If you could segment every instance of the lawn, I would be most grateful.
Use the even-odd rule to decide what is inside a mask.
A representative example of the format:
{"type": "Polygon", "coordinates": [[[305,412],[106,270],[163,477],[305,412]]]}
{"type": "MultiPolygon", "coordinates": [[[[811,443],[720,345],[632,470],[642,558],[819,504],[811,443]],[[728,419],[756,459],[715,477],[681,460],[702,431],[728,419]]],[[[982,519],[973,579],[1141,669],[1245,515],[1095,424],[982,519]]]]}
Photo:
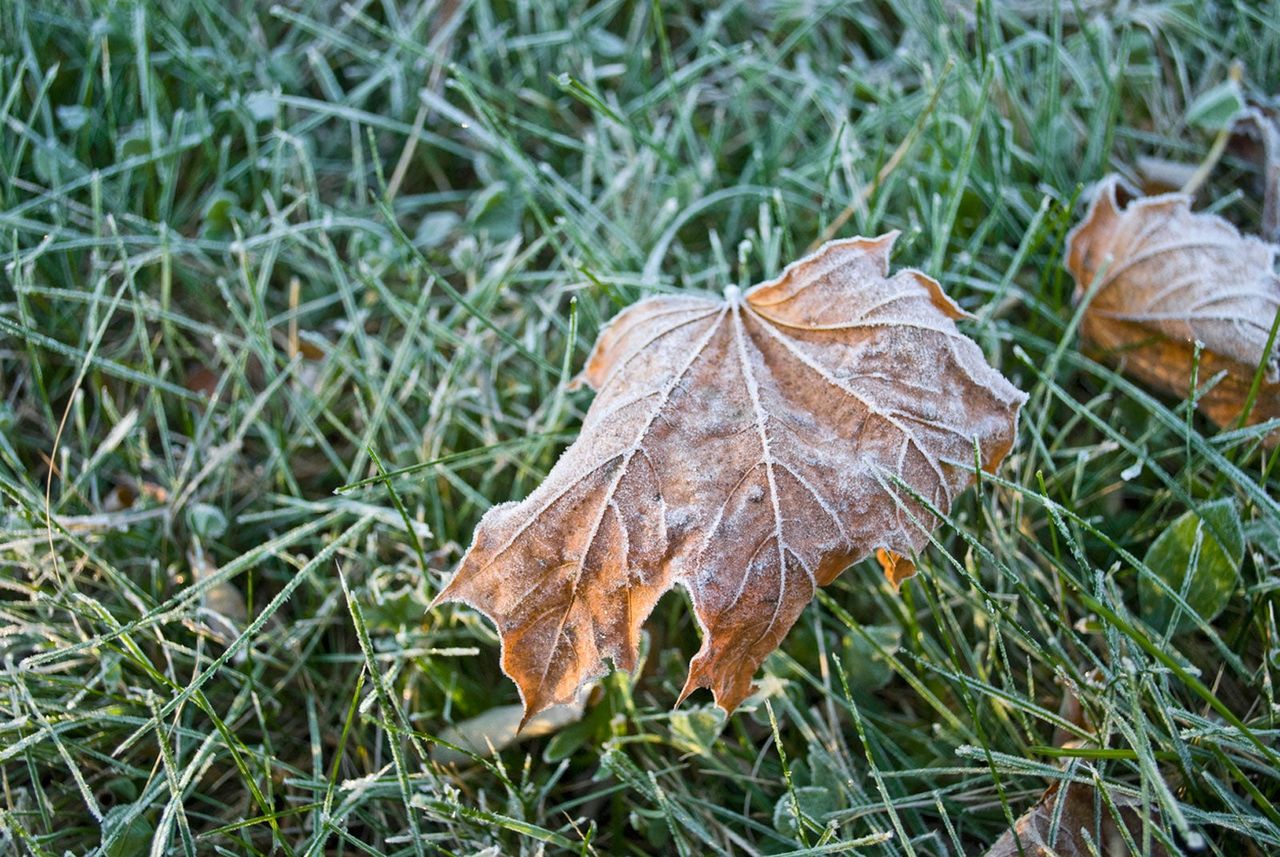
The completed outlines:
{"type": "MultiPolygon", "coordinates": [[[[208,0],[4,0],[0,23],[0,852],[37,855],[816,854],[979,855],[1055,782],[1088,786],[1100,813],[1136,806],[1123,846],[1138,853],[1265,854],[1280,851],[1279,619],[1280,485],[1263,427],[1217,429],[1185,400],[1151,390],[1083,350],[1064,245],[1092,184],[1113,171],[1137,181],[1145,158],[1193,169],[1215,154],[1214,93],[1237,77],[1243,95],[1264,102],[1280,93],[1280,4],[1241,2],[801,2],[291,0],[278,4],[208,0]],[[773,276],[819,239],[896,231],[893,266],[923,269],[975,318],[959,325],[1028,398],[1010,457],[957,502],[899,593],[868,558],[821,592],[757,677],[758,692],[726,719],[703,690],[673,709],[700,638],[685,594],[668,593],[649,619],[638,670],[601,679],[579,720],[490,755],[449,751],[483,713],[519,703],[491,624],[459,603],[428,610],[490,506],[528,496],[575,436],[593,394],[570,386],[604,323],[629,304],[656,293],[744,286],[773,276]],[[1222,613],[1157,623],[1142,606],[1142,589],[1203,550],[1150,552],[1159,536],[1220,499],[1244,534],[1222,613]]],[[[1230,146],[1200,187],[1195,204],[1256,233],[1262,214],[1261,169],[1230,146]]]]}

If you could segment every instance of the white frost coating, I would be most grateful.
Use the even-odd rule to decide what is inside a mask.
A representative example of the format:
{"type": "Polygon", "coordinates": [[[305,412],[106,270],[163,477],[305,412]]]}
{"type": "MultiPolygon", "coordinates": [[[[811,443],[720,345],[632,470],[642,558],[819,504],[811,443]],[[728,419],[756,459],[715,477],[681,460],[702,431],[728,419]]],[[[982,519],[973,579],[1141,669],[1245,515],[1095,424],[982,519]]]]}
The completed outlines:
{"type": "Polygon", "coordinates": [[[928,277],[909,269],[887,277],[891,236],[833,242],[745,293],[728,285],[723,301],[660,295],[627,308],[603,330],[581,378],[599,391],[579,437],[537,489],[520,504],[496,507],[483,520],[457,574],[437,600],[463,600],[493,619],[503,640],[502,668],[518,682],[527,715],[572,698],[579,685],[606,672],[606,659],[624,668],[634,663],[640,626],[662,594],[677,584],[688,590],[704,640],[683,693],[705,685],[728,710],[750,693],[752,675],[791,627],[817,587],[829,583],[845,566],[881,548],[906,556],[923,547],[935,522],[924,507],[881,484],[884,469],[945,513],[970,481],[975,438],[988,467],[999,461],[1011,445],[1023,395],[986,364],[977,346],[957,331],[952,320],[965,316],[928,277]]]}
{"type": "MultiPolygon", "coordinates": [[[[1120,194],[1137,196],[1114,175],[1101,182],[1084,219],[1067,235],[1069,265],[1077,279],[1077,297],[1081,297],[1101,272],[1088,312],[1093,316],[1142,325],[1171,338],[1189,343],[1200,341],[1209,350],[1249,367],[1261,363],[1280,301],[1280,280],[1274,272],[1276,247],[1253,236],[1242,235],[1233,224],[1216,215],[1191,212],[1191,196],[1177,193],[1135,198],[1121,209],[1120,194]]],[[[1266,377],[1271,383],[1280,380],[1280,355],[1274,350],[1267,360],[1266,377]]]]}

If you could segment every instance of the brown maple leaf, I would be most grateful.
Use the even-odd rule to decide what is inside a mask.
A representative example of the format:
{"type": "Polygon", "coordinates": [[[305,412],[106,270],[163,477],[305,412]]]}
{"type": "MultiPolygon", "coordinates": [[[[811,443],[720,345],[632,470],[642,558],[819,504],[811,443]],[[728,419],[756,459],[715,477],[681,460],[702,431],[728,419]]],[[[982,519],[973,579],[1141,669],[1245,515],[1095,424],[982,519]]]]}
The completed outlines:
{"type": "MultiPolygon", "coordinates": [[[[1069,782],[1056,783],[993,844],[983,857],[1091,857],[1096,854],[1129,854],[1125,833],[1141,848],[1143,841],[1143,804],[1135,798],[1113,792],[1109,797],[1115,814],[1092,785],[1069,782]]],[[[1146,853],[1152,857],[1164,857],[1168,852],[1159,841],[1153,839],[1146,853]]],[[[1157,809],[1149,809],[1148,814],[1151,823],[1159,827],[1161,816],[1157,809]]]]}
{"type": "Polygon", "coordinates": [[[974,478],[975,453],[993,469],[1011,448],[1023,395],[986,362],[980,350],[952,322],[966,315],[928,276],[910,269],[887,277],[893,234],[836,241],[744,293],[730,286],[722,298],[667,295],[643,300],[624,311],[601,332],[582,377],[597,393],[578,438],[528,499],[494,507],[484,516],[456,575],[435,601],[461,600],[496,623],[503,645],[501,668],[519,685],[527,716],[572,699],[580,685],[606,672],[605,658],[622,670],[634,669],[641,626],[661,596],[676,583],[688,590],[704,638],[680,699],[698,687],[711,687],[718,705],[731,712],[752,690],[751,678],[816,592],[852,563],[877,550],[894,585],[915,571],[908,557],[923,547],[936,522],[911,491],[945,512],[974,478]]]}
{"type": "MultiPolygon", "coordinates": [[[[1102,183],[1083,221],[1068,236],[1067,266],[1075,279],[1077,301],[1093,291],[1081,321],[1081,336],[1088,344],[1122,361],[1125,370],[1149,384],[1182,397],[1189,394],[1197,341],[1202,344],[1198,376],[1201,383],[1224,371],[1225,376],[1198,399],[1198,407],[1222,427],[1240,418],[1257,369],[1263,361],[1272,324],[1280,304],[1280,280],[1274,272],[1275,247],[1252,236],[1242,236],[1232,224],[1214,215],[1192,213],[1188,195],[1170,194],[1132,199],[1122,208],[1120,198],[1133,196],[1114,175],[1102,183]]],[[[1248,420],[1251,424],[1280,415],[1280,359],[1274,350],[1266,358],[1262,386],[1248,420]]]]}

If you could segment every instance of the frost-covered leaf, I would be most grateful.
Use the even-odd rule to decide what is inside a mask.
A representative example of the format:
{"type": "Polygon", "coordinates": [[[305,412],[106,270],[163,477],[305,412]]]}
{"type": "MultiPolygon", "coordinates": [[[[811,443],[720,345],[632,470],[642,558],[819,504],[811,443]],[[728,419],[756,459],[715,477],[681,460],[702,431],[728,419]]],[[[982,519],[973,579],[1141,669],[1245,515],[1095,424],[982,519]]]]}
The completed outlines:
{"type": "Polygon", "coordinates": [[[462,764],[470,761],[473,755],[488,755],[499,752],[520,741],[546,736],[581,720],[585,704],[585,695],[580,696],[569,703],[549,707],[522,724],[522,707],[517,705],[494,706],[478,715],[448,727],[438,736],[441,742],[432,746],[430,754],[432,760],[442,764],[462,764]]]}
{"type": "Polygon", "coordinates": [[[135,811],[135,807],[128,805],[114,806],[107,812],[101,823],[102,841],[111,843],[102,853],[107,857],[126,857],[145,853],[152,842],[155,832],[153,824],[146,816],[135,811]]]}
{"type": "Polygon", "coordinates": [[[470,226],[477,230],[486,231],[494,241],[505,241],[519,234],[520,226],[525,210],[525,202],[518,192],[505,182],[499,181],[491,184],[484,190],[476,195],[471,202],[467,220],[470,226]]]}
{"type": "Polygon", "coordinates": [[[895,625],[869,625],[862,628],[865,633],[850,632],[846,640],[842,664],[849,682],[857,691],[872,692],[881,688],[889,682],[893,675],[893,670],[888,658],[897,653],[901,644],[902,628],[895,625]]]}
{"type": "Polygon", "coordinates": [[[427,213],[421,220],[413,241],[414,245],[422,249],[432,249],[442,244],[450,233],[460,221],[460,217],[454,212],[445,210],[427,213]]]}
{"type": "Polygon", "coordinates": [[[1186,118],[1188,124],[1210,130],[1217,131],[1229,127],[1233,120],[1246,106],[1239,82],[1233,79],[1229,79],[1199,95],[1188,108],[1186,118]]]}
{"type": "Polygon", "coordinates": [[[708,754],[719,736],[726,722],[725,718],[715,708],[698,708],[691,711],[674,712],[670,717],[669,726],[673,744],[685,753],[708,754]]]}
{"type": "Polygon", "coordinates": [[[783,794],[775,805],[773,816],[773,823],[776,830],[789,837],[795,837],[800,830],[802,814],[820,824],[824,823],[826,816],[838,808],[838,798],[826,786],[801,786],[783,794]]]}
{"type": "Polygon", "coordinates": [[[243,103],[246,109],[255,122],[270,122],[275,118],[279,104],[279,99],[273,93],[265,91],[255,91],[245,96],[243,103]]]}
{"type": "Polygon", "coordinates": [[[193,533],[205,540],[219,539],[226,532],[228,524],[226,516],[218,507],[205,503],[193,503],[187,511],[187,521],[193,533]]]}
{"type": "MultiPolygon", "coordinates": [[[[987,851],[985,857],[1092,857],[1096,855],[1133,854],[1126,841],[1126,836],[1141,849],[1144,841],[1142,804],[1135,799],[1114,792],[1109,795],[1115,814],[1095,788],[1087,784],[1071,783],[1064,787],[1057,783],[1045,792],[1037,804],[1017,819],[1012,830],[1006,831],[987,851]]],[[[1153,838],[1146,854],[1150,857],[1163,857],[1169,852],[1153,838]]],[[[1158,826],[1160,817],[1157,810],[1150,809],[1150,824],[1158,826]]]]}
{"type": "MultiPolygon", "coordinates": [[[[236,586],[227,580],[215,583],[203,591],[197,611],[185,621],[188,626],[200,633],[207,634],[225,646],[230,644],[239,636],[249,620],[248,609],[244,597],[236,586]]],[[[193,583],[201,584],[215,576],[218,570],[204,551],[198,548],[188,553],[188,561],[193,583]]],[[[241,650],[234,658],[234,663],[240,664],[246,655],[241,650]]],[[[270,623],[273,629],[278,629],[277,618],[273,616],[270,623]]]]}
{"type": "MultiPolygon", "coordinates": [[[[1198,512],[1189,511],[1177,518],[1151,545],[1143,561],[1207,623],[1217,617],[1226,606],[1238,583],[1239,567],[1244,555],[1244,533],[1238,512],[1232,499],[1226,498],[1203,505],[1198,512]]],[[[1164,631],[1172,625],[1175,632],[1193,629],[1196,623],[1155,582],[1145,577],[1138,582],[1142,618],[1153,627],[1164,631]]]]}
{"type": "Polygon", "coordinates": [[[1094,290],[1081,322],[1081,336],[1088,344],[1123,362],[1125,370],[1151,385],[1184,398],[1190,393],[1196,342],[1202,343],[1198,376],[1201,383],[1225,371],[1226,375],[1198,399],[1198,405],[1216,424],[1227,425],[1240,417],[1258,366],[1265,360],[1262,386],[1249,418],[1250,424],[1280,416],[1280,354],[1265,352],[1271,327],[1280,303],[1280,279],[1274,271],[1275,247],[1254,237],[1241,235],[1234,226],[1218,216],[1192,213],[1187,195],[1171,194],[1134,199],[1122,208],[1120,197],[1129,195],[1115,176],[1102,183],[1085,218],[1068,236],[1068,267],[1075,279],[1077,300],[1094,290]]]}
{"type": "Polygon", "coordinates": [[[94,115],[86,108],[80,105],[61,105],[55,108],[55,115],[64,129],[71,133],[79,132],[94,115]]]}
{"type": "Polygon", "coordinates": [[[1263,207],[1260,229],[1263,239],[1273,242],[1280,241],[1280,113],[1275,106],[1252,104],[1238,114],[1232,126],[1231,147],[1240,157],[1257,162],[1261,172],[1263,207]]]}
{"type": "Polygon", "coordinates": [[[814,595],[852,563],[877,552],[893,584],[913,573],[910,556],[922,548],[936,522],[912,491],[945,512],[974,478],[975,448],[984,468],[995,468],[1014,442],[1017,411],[1026,397],[986,363],[980,350],[953,323],[965,315],[928,276],[906,269],[888,277],[888,257],[896,234],[834,242],[745,293],[729,286],[723,298],[673,294],[645,300],[625,310],[600,334],[582,379],[598,391],[578,438],[527,500],[496,506],[484,517],[455,576],[436,601],[464,601],[493,619],[503,640],[502,668],[519,685],[527,716],[572,698],[580,685],[606,671],[606,658],[622,670],[634,669],[640,628],[662,594],[676,584],[689,592],[704,638],[680,698],[699,687],[711,687],[718,705],[730,711],[752,691],[752,677],[814,595]]]}

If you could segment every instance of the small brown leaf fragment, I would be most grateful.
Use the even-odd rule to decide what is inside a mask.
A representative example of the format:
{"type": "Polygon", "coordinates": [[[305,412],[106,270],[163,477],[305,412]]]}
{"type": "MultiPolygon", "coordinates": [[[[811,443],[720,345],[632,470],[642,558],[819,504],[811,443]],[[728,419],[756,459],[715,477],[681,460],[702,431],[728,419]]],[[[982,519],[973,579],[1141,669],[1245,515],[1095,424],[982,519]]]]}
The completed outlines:
{"type": "MultiPolygon", "coordinates": [[[[1196,341],[1202,344],[1197,380],[1202,384],[1224,370],[1227,375],[1198,399],[1198,407],[1221,427],[1240,418],[1257,368],[1263,360],[1271,327],[1280,303],[1280,280],[1274,271],[1275,247],[1251,236],[1242,236],[1234,226],[1218,216],[1192,213],[1189,196],[1175,194],[1135,198],[1120,206],[1128,192],[1113,175],[1102,183],[1083,221],[1068,235],[1067,266],[1075,279],[1077,301],[1094,292],[1081,320],[1081,339],[1100,352],[1122,362],[1125,371],[1159,389],[1184,398],[1190,393],[1196,341]]],[[[1247,420],[1251,425],[1280,415],[1280,356],[1275,348],[1266,358],[1262,387],[1247,420]]],[[[1269,442],[1280,440],[1274,432],[1269,442]]]]}
{"type": "Polygon", "coordinates": [[[192,392],[201,393],[208,397],[212,397],[217,392],[219,377],[213,369],[203,365],[194,365],[189,367],[183,380],[184,387],[192,392]]]}
{"type": "MultiPolygon", "coordinates": [[[[1062,721],[1070,723],[1087,733],[1092,733],[1096,731],[1082,702],[1076,684],[1060,677],[1056,680],[1062,687],[1063,693],[1058,712],[1062,721]]],[[[1080,738],[1078,734],[1059,725],[1055,727],[1053,734],[1053,743],[1055,747],[1077,748],[1087,745],[1088,740],[1080,738]]],[[[1097,689],[1103,686],[1104,678],[1100,669],[1094,669],[1086,674],[1085,680],[1090,687],[1097,689]]]]}
{"type": "MultiPolygon", "coordinates": [[[[1106,855],[1131,853],[1119,823],[1093,785],[1069,783],[1055,783],[1042,796],[1037,804],[1017,819],[1013,828],[1005,832],[986,853],[985,857],[1090,857],[1096,854],[1106,855]],[[1055,832],[1053,824],[1056,815],[1058,822],[1055,832]]],[[[1110,798],[1123,823],[1123,828],[1139,848],[1144,847],[1142,803],[1133,798],[1113,792],[1110,798]]],[[[1167,850],[1152,838],[1149,851],[1142,852],[1152,857],[1165,857],[1167,850]]],[[[1161,817],[1156,809],[1150,808],[1151,825],[1158,825],[1161,817]]]]}
{"type": "Polygon", "coordinates": [[[883,548],[878,548],[875,554],[877,560],[881,566],[886,578],[896,591],[900,588],[901,583],[915,574],[916,570],[915,564],[908,558],[894,551],[883,548]]]}
{"type": "Polygon", "coordinates": [[[116,484],[104,498],[102,504],[102,510],[107,513],[118,512],[130,508],[138,497],[131,485],[122,482],[116,484]]]}
{"type": "MultiPolygon", "coordinates": [[[[580,379],[598,391],[578,438],[528,499],[496,506],[482,520],[456,574],[435,601],[463,601],[494,620],[502,640],[502,668],[519,686],[527,717],[572,698],[583,683],[606,672],[606,658],[623,671],[635,667],[640,628],[660,597],[677,583],[689,593],[703,637],[682,694],[707,686],[727,712],[751,693],[753,676],[815,594],[851,564],[879,550],[897,559],[920,551],[937,522],[911,491],[944,512],[972,481],[975,441],[984,467],[993,469],[1011,448],[1023,395],[986,362],[979,348],[954,326],[963,313],[926,275],[909,269],[887,276],[893,234],[833,242],[744,293],[730,286],[723,297],[670,295],[646,299],[621,312],[601,333],[580,379]]],[[[907,560],[894,559],[897,581],[912,571],[907,560]]]]}

